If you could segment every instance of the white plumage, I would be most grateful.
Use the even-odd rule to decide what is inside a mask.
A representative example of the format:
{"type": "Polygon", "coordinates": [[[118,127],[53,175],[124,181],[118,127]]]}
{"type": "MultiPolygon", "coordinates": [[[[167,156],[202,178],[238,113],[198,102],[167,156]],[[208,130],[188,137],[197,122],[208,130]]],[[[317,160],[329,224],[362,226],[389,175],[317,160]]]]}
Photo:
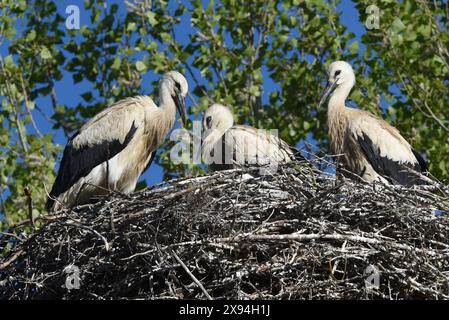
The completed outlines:
{"type": "Polygon", "coordinates": [[[422,158],[401,135],[398,130],[383,120],[365,111],[346,107],[345,101],[355,83],[355,77],[352,67],[344,61],[337,61],[330,65],[328,71],[328,84],[321,100],[320,105],[330,96],[328,107],[328,124],[331,147],[333,152],[342,156],[340,172],[345,175],[361,177],[364,181],[381,181],[386,183],[407,185],[425,183],[417,172],[423,172],[427,170],[427,165],[422,158]]]}
{"type": "Polygon", "coordinates": [[[157,149],[164,141],[169,130],[173,127],[176,117],[176,108],[180,114],[184,124],[186,120],[185,99],[188,89],[187,81],[181,74],[175,71],[167,72],[162,78],[159,85],[160,102],[159,108],[149,96],[140,96],[123,99],[102,111],[84,125],[69,141],[65,148],[58,174],[46,204],[48,210],[57,210],[65,206],[69,207],[88,202],[94,196],[105,194],[112,190],[127,193],[134,191],[138,178],[149,167],[157,149]]]}
{"type": "Polygon", "coordinates": [[[231,111],[228,107],[218,104],[214,104],[206,110],[203,119],[203,134],[202,153],[204,162],[209,165],[212,170],[218,170],[232,168],[240,166],[276,166],[281,163],[285,163],[289,162],[294,158],[294,154],[288,144],[267,130],[258,129],[244,125],[235,125],[231,111]]]}

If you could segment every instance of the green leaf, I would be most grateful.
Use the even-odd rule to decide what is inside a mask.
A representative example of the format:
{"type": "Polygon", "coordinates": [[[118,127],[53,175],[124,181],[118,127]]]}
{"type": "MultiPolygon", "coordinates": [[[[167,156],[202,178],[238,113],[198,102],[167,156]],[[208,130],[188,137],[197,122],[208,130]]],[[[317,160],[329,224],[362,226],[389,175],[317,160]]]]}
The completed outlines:
{"type": "Polygon", "coordinates": [[[243,54],[246,56],[250,57],[254,55],[254,51],[253,47],[249,46],[244,50],[243,54]]]}
{"type": "Polygon", "coordinates": [[[293,16],[290,17],[290,23],[291,27],[296,27],[298,25],[298,21],[297,17],[293,15],[293,16]]]}
{"type": "Polygon", "coordinates": [[[86,102],[87,102],[91,101],[93,96],[91,92],[87,92],[81,95],[86,102]]]}
{"type": "Polygon", "coordinates": [[[13,59],[12,55],[9,55],[4,58],[4,61],[6,68],[10,68],[9,69],[13,67],[14,65],[13,59]]]}
{"type": "Polygon", "coordinates": [[[83,77],[84,76],[80,73],[74,73],[76,74],[72,74],[74,75],[72,76],[75,83],[78,83],[82,81],[83,77]]]}
{"type": "Polygon", "coordinates": [[[278,39],[279,39],[280,43],[284,43],[288,40],[288,36],[286,35],[280,35],[278,39]]]}
{"type": "Polygon", "coordinates": [[[415,41],[417,37],[417,33],[413,31],[409,31],[411,32],[407,32],[404,36],[404,39],[407,41],[415,41]]]}
{"type": "Polygon", "coordinates": [[[150,24],[150,25],[154,27],[158,22],[156,18],[156,13],[155,13],[151,11],[147,11],[145,14],[146,18],[147,16],[148,21],[150,24]]]}
{"type": "Polygon", "coordinates": [[[303,127],[305,131],[308,131],[309,130],[311,126],[309,122],[308,121],[304,121],[303,123],[303,127]]]}
{"type": "Polygon", "coordinates": [[[161,40],[164,42],[170,42],[172,40],[172,36],[168,33],[167,32],[163,32],[161,33],[160,34],[161,40]]]}
{"type": "Polygon", "coordinates": [[[147,50],[152,51],[156,51],[158,47],[157,43],[156,42],[152,42],[147,46],[147,50]]]}
{"type": "Polygon", "coordinates": [[[406,27],[400,18],[396,17],[398,18],[395,18],[392,24],[390,29],[395,33],[398,33],[404,30],[406,27]]]}
{"type": "Polygon", "coordinates": [[[36,39],[36,31],[34,30],[32,30],[27,34],[26,39],[29,43],[30,42],[36,39]]]}
{"type": "Polygon", "coordinates": [[[145,62],[144,64],[142,61],[138,61],[135,63],[136,69],[136,70],[142,73],[143,72],[147,69],[146,68],[145,62]]]}
{"type": "Polygon", "coordinates": [[[9,25],[6,28],[6,30],[4,32],[5,35],[8,40],[12,40],[16,34],[16,30],[13,26],[9,25]]]}
{"type": "Polygon", "coordinates": [[[260,91],[258,86],[252,85],[249,89],[249,93],[253,96],[260,96],[260,91]]]}
{"type": "Polygon", "coordinates": [[[112,69],[116,70],[120,69],[121,63],[121,59],[119,57],[115,57],[111,66],[112,69]]]}
{"type": "Polygon", "coordinates": [[[425,37],[429,37],[431,33],[431,25],[429,24],[425,24],[427,25],[422,25],[417,28],[417,32],[421,34],[421,35],[425,37]]]}
{"type": "Polygon", "coordinates": [[[93,8],[93,14],[91,18],[92,22],[95,23],[99,21],[101,14],[101,10],[96,8],[93,8]]]}
{"type": "Polygon", "coordinates": [[[52,55],[50,51],[47,47],[44,46],[41,50],[40,53],[40,55],[42,59],[47,60],[51,58],[52,56],[52,55]]]}
{"type": "Polygon", "coordinates": [[[130,32],[132,32],[136,30],[137,28],[137,24],[133,22],[129,22],[131,23],[128,23],[127,27],[127,31],[130,32]]]}
{"type": "Polygon", "coordinates": [[[348,47],[348,49],[351,54],[355,54],[357,53],[359,49],[359,45],[358,41],[355,41],[351,43],[348,47]]]}

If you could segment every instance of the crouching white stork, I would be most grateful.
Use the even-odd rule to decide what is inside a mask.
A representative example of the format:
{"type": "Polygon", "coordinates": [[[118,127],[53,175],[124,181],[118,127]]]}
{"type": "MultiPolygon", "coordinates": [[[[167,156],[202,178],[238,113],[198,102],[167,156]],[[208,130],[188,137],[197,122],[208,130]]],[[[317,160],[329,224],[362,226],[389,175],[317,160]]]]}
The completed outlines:
{"type": "Polygon", "coordinates": [[[218,104],[214,104],[206,110],[203,119],[203,131],[202,154],[204,162],[209,165],[210,170],[221,170],[244,166],[275,166],[278,164],[290,162],[295,157],[294,153],[288,144],[274,135],[264,130],[258,129],[245,125],[234,125],[233,116],[229,107],[218,104]]]}
{"type": "Polygon", "coordinates": [[[419,173],[427,171],[427,165],[423,158],[419,155],[401,135],[398,130],[390,125],[385,121],[365,111],[346,107],[345,101],[355,83],[355,76],[351,65],[343,61],[332,62],[328,69],[328,84],[320,101],[319,106],[330,96],[327,114],[327,121],[331,148],[334,153],[342,155],[342,166],[345,170],[341,170],[341,174],[348,176],[354,175],[360,177],[367,182],[378,181],[389,184],[411,185],[426,183],[419,173]],[[346,169],[350,174],[345,173],[346,169]]]}
{"type": "Polygon", "coordinates": [[[89,121],[70,139],[65,148],[57,177],[47,200],[46,206],[47,210],[55,211],[63,207],[70,207],[88,202],[94,196],[106,194],[111,190],[127,193],[134,191],[138,178],[150,165],[158,148],[164,141],[166,135],[173,126],[176,118],[177,109],[185,125],[186,120],[185,99],[188,89],[188,85],[184,76],[174,70],[165,74],[160,81],[159,88],[160,103],[159,108],[149,96],[139,96],[126,98],[108,107],[89,121]]]}

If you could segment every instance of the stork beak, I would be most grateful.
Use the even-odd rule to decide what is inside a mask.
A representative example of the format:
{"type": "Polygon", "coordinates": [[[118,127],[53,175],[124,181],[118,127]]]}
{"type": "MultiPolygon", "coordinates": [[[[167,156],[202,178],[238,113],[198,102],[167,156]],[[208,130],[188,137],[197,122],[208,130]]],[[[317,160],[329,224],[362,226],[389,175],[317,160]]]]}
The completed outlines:
{"type": "Polygon", "coordinates": [[[321,106],[327,99],[335,89],[337,86],[337,81],[328,81],[324,90],[322,94],[321,100],[320,100],[318,108],[322,107],[321,106]]]}
{"type": "MultiPolygon", "coordinates": [[[[203,119],[201,126],[201,145],[203,145],[203,142],[205,138],[205,136],[207,133],[207,124],[204,124],[204,120],[203,119]]],[[[204,119],[204,114],[203,112],[202,118],[204,119]]]]}
{"type": "Polygon", "coordinates": [[[185,126],[187,123],[186,106],[185,99],[186,98],[182,97],[178,92],[174,97],[175,104],[179,113],[180,114],[183,125],[185,126]]]}

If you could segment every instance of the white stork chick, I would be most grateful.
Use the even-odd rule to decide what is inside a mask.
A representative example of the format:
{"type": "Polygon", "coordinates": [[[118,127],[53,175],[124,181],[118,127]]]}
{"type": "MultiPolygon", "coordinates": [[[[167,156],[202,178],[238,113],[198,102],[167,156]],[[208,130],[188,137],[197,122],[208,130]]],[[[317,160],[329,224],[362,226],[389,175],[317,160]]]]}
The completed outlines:
{"type": "Polygon", "coordinates": [[[355,175],[368,182],[379,181],[388,184],[412,185],[425,183],[418,173],[427,171],[427,165],[423,158],[419,155],[401,135],[398,130],[390,125],[385,121],[365,111],[346,107],[345,101],[355,83],[355,76],[351,65],[343,61],[332,62],[328,69],[328,83],[320,102],[320,106],[330,95],[327,114],[327,121],[331,148],[334,153],[342,155],[342,174],[348,176],[355,175]],[[351,174],[345,173],[345,169],[351,174]]]}
{"type": "Polygon", "coordinates": [[[221,170],[244,166],[277,166],[277,164],[290,162],[295,157],[293,151],[287,143],[275,136],[264,130],[258,129],[245,125],[234,125],[233,116],[229,107],[218,104],[212,104],[206,111],[203,118],[203,131],[202,154],[204,162],[209,165],[211,170],[221,170]]]}
{"type": "Polygon", "coordinates": [[[46,206],[48,210],[56,211],[62,207],[71,207],[75,205],[86,203],[94,196],[106,194],[111,190],[127,193],[134,191],[138,178],[150,165],[156,153],[156,149],[163,143],[167,134],[173,126],[176,118],[177,109],[185,125],[186,122],[185,98],[188,91],[188,85],[184,76],[174,70],[165,74],[160,81],[159,88],[159,108],[149,96],[139,96],[126,98],[113,104],[98,114],[85,124],[68,142],[65,148],[57,177],[47,200],[46,206]]]}

